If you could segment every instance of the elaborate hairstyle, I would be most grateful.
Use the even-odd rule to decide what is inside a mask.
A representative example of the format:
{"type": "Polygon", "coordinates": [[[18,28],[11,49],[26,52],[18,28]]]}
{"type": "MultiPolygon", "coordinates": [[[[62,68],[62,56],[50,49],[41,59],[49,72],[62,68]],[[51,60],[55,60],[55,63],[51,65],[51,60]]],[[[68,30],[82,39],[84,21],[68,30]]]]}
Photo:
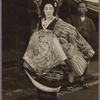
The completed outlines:
{"type": "Polygon", "coordinates": [[[51,4],[53,6],[54,10],[54,15],[55,13],[55,11],[54,0],[42,0],[42,3],[40,7],[41,12],[43,15],[44,17],[44,12],[43,11],[46,4],[51,4]]]}
{"type": "Polygon", "coordinates": [[[44,7],[46,4],[51,4],[54,8],[54,0],[42,0],[42,3],[40,9],[41,7],[41,11],[43,11],[44,7]]]}

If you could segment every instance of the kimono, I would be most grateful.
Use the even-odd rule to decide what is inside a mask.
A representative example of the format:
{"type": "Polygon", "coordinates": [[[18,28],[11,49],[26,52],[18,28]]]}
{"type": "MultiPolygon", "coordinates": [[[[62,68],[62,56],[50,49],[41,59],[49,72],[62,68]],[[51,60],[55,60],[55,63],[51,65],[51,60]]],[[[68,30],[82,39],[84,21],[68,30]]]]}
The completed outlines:
{"type": "MultiPolygon", "coordinates": [[[[95,26],[92,20],[86,16],[84,21],[83,22],[78,14],[75,15],[72,15],[71,18],[72,18],[73,26],[76,27],[79,32],[84,38],[91,46],[94,50],[95,52],[97,48],[97,34],[95,26]]],[[[66,21],[67,23],[72,24],[69,17],[68,19],[67,17],[66,21]]]]}
{"type": "Polygon", "coordinates": [[[86,60],[92,57],[94,54],[95,53],[91,47],[86,41],[80,34],[76,29],[76,28],[65,22],[59,18],[54,18],[45,29],[42,24],[42,21],[38,23],[36,32],[33,33],[30,39],[30,41],[26,51],[23,57],[24,61],[25,59],[24,66],[27,71],[28,71],[31,76],[35,76],[36,77],[36,81],[40,82],[40,83],[50,87],[57,87],[61,85],[62,83],[63,78],[64,74],[66,71],[66,66],[59,64],[63,61],[66,60],[67,65],[73,67],[78,74],[82,75],[87,65],[87,61],[86,60]],[[62,51],[64,58],[62,57],[61,59],[62,54],[61,53],[62,51]],[[34,60],[35,58],[36,57],[39,59],[34,60]],[[45,57],[43,56],[44,54],[45,56],[45,57]],[[76,67],[76,68],[74,67],[75,65],[76,67]],[[42,42],[43,44],[40,43],[42,42]],[[36,63],[37,65],[34,64],[36,63]],[[81,70],[80,72],[78,71],[81,70]],[[55,41],[56,39],[56,43],[55,41]],[[58,46],[59,44],[59,48],[58,46]],[[40,49],[41,48],[43,49],[40,49]],[[59,49],[61,50],[58,50],[59,49]]]}

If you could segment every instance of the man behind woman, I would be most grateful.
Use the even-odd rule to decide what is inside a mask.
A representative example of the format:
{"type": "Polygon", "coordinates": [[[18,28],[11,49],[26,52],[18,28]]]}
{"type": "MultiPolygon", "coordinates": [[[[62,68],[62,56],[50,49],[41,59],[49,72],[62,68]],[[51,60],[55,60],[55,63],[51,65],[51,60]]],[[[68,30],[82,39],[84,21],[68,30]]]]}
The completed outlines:
{"type": "MultiPolygon", "coordinates": [[[[79,32],[84,38],[91,46],[94,50],[96,53],[97,51],[97,34],[95,26],[93,22],[90,18],[88,18],[86,14],[88,10],[87,7],[87,3],[83,1],[82,1],[78,3],[77,9],[78,13],[74,15],[71,16],[72,20],[72,23],[71,20],[68,16],[68,18],[66,20],[67,23],[71,24],[76,27],[76,28],[79,32]]],[[[67,90],[71,91],[73,87],[74,75],[73,69],[72,71],[70,67],[69,74],[69,87],[68,85],[67,90]]],[[[88,83],[87,85],[84,81],[82,84],[82,85],[84,88],[88,88],[88,83]]],[[[85,72],[87,71],[88,73],[87,69],[84,73],[82,77],[80,77],[80,80],[84,80],[84,74],[85,75],[87,74],[85,72]]],[[[87,64],[89,65],[88,68],[89,70],[89,66],[91,65],[87,64]]],[[[89,61],[88,62],[89,64],[89,61]]]]}

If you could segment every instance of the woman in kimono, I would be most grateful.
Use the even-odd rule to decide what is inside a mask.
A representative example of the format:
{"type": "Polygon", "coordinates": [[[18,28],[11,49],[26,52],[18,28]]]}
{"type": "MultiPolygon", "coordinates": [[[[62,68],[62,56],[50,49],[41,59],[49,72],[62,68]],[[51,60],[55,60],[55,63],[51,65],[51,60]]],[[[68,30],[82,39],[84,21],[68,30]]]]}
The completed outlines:
{"type": "Polygon", "coordinates": [[[32,35],[30,39],[29,44],[23,58],[25,60],[24,65],[25,71],[34,85],[37,87],[37,100],[57,100],[57,92],[60,90],[63,79],[64,73],[65,73],[67,68],[66,64],[74,69],[80,76],[84,74],[83,73],[87,65],[87,60],[93,56],[94,54],[94,52],[91,47],[77,31],[76,28],[68,24],[59,18],[56,18],[54,15],[54,2],[51,0],[45,0],[45,2],[42,2],[41,9],[41,10],[43,13],[43,17],[39,23],[37,24],[37,28],[35,32],[32,35]],[[75,67],[73,66],[74,64],[75,66],[75,67]]]}

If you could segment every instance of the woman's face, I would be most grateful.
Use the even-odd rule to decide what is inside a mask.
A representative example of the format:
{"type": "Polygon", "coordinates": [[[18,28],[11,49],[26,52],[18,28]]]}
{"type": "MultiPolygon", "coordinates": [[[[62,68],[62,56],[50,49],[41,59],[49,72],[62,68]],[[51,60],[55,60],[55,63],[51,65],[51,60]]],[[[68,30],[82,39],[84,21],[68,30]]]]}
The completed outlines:
{"type": "Polygon", "coordinates": [[[53,16],[54,10],[54,6],[53,8],[52,4],[46,4],[44,7],[44,13],[46,18],[51,18],[53,16]]]}
{"type": "Polygon", "coordinates": [[[87,8],[85,3],[80,3],[78,7],[78,12],[83,15],[84,14],[87,12],[87,8]]]}

